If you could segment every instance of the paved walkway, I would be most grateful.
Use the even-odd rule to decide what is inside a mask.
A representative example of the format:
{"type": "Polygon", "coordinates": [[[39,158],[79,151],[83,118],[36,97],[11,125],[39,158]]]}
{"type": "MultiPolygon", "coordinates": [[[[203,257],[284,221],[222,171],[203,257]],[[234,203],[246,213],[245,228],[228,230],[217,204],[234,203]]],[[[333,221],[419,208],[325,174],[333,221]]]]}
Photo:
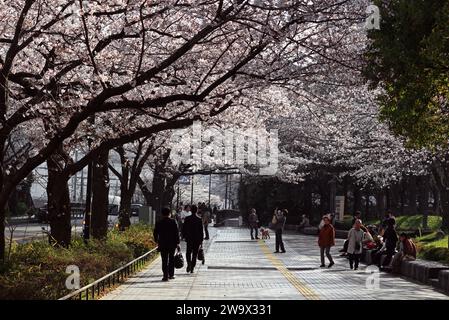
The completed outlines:
{"type": "Polygon", "coordinates": [[[380,281],[377,289],[373,281],[366,281],[374,276],[363,266],[357,271],[350,270],[347,260],[338,256],[338,250],[343,243],[340,239],[332,251],[337,264],[331,269],[320,269],[319,252],[316,245],[316,237],[293,234],[284,235],[287,253],[274,255],[274,235],[268,240],[252,241],[248,239],[248,230],[235,228],[211,228],[211,240],[207,241],[206,264],[197,266],[194,274],[186,274],[184,269],[176,271],[176,279],[165,282],[161,281],[160,257],[146,269],[132,277],[124,284],[102,299],[130,300],[155,299],[159,300],[190,299],[198,300],[229,299],[259,300],[264,299],[325,300],[329,299],[348,300],[405,299],[449,299],[449,297],[436,291],[432,287],[414,283],[404,279],[384,273],[379,273],[380,281]]]}

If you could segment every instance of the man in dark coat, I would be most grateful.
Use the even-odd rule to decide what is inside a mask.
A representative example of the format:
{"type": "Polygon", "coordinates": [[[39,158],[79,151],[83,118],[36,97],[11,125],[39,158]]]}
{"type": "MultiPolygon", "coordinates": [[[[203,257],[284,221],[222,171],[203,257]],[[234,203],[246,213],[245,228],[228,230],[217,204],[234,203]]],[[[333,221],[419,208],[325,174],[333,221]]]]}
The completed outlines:
{"type": "Polygon", "coordinates": [[[250,214],[248,218],[248,223],[249,223],[251,239],[254,240],[253,231],[255,231],[255,239],[259,239],[258,234],[258,217],[256,213],[256,209],[254,208],[252,208],[250,214]]]}
{"type": "Polygon", "coordinates": [[[186,256],[187,264],[187,272],[193,273],[196,263],[198,252],[201,245],[203,241],[203,227],[202,218],[197,215],[198,207],[192,204],[191,210],[192,214],[185,218],[183,229],[183,235],[186,240],[187,244],[186,256]]]}
{"type": "Polygon", "coordinates": [[[161,254],[162,264],[163,277],[162,281],[168,281],[168,279],[174,279],[174,257],[175,251],[179,246],[180,241],[178,228],[176,222],[169,217],[170,213],[170,208],[163,208],[161,214],[162,212],[162,219],[157,222],[154,229],[153,235],[155,240],[158,245],[158,250],[161,254]]]}

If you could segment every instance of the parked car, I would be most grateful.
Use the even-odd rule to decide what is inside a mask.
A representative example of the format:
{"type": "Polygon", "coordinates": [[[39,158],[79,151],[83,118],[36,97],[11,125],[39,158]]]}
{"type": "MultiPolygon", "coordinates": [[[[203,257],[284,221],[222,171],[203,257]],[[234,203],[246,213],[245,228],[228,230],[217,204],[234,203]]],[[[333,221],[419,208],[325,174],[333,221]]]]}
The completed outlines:
{"type": "Polygon", "coordinates": [[[143,205],[141,204],[131,204],[131,216],[139,216],[139,211],[142,206],[143,208],[143,205]]]}
{"type": "Polygon", "coordinates": [[[47,204],[45,204],[45,205],[37,209],[36,217],[39,224],[40,223],[47,223],[49,222],[48,217],[48,213],[47,204]]]}

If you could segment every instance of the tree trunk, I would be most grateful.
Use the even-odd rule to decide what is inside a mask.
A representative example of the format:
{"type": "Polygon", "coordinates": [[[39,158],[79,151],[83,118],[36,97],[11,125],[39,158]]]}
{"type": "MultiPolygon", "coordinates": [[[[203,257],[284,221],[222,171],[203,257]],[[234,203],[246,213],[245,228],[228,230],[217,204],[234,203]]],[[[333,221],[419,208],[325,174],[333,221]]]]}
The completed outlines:
{"type": "Polygon", "coordinates": [[[121,191],[120,195],[121,197],[120,201],[119,222],[119,227],[122,231],[129,227],[131,224],[130,218],[131,214],[131,207],[132,197],[133,193],[128,189],[123,188],[121,191]]]}
{"type": "Polygon", "coordinates": [[[48,202],[47,206],[51,233],[50,243],[56,243],[61,246],[68,247],[71,241],[71,220],[70,197],[68,185],[68,176],[62,173],[63,168],[60,160],[61,156],[58,154],[54,154],[47,160],[48,174],[47,192],[48,202]]]}
{"type": "Polygon", "coordinates": [[[108,216],[109,194],[109,188],[108,157],[109,151],[106,150],[101,152],[95,162],[93,167],[92,190],[93,194],[92,209],[91,224],[92,236],[96,239],[105,239],[107,235],[108,225],[108,216]]]}
{"type": "Polygon", "coordinates": [[[5,258],[5,223],[6,211],[6,207],[4,206],[0,206],[0,265],[5,258]]]}
{"type": "Polygon", "coordinates": [[[312,213],[312,185],[310,180],[308,179],[307,178],[304,184],[304,206],[303,208],[304,212],[309,218],[310,220],[312,213]]]}
{"type": "Polygon", "coordinates": [[[440,197],[440,201],[442,220],[442,227],[447,230],[449,230],[449,166],[447,162],[435,161],[432,167],[432,171],[435,182],[435,185],[438,189],[440,197]]]}
{"type": "Polygon", "coordinates": [[[365,220],[367,220],[372,217],[370,217],[370,194],[368,188],[365,192],[365,213],[364,217],[363,215],[361,216],[365,218],[365,220]]]}
{"type": "Polygon", "coordinates": [[[385,211],[386,199],[386,194],[385,189],[382,189],[378,191],[376,197],[377,210],[376,216],[377,218],[381,218],[383,215],[385,211]]]}
{"type": "Polygon", "coordinates": [[[428,209],[429,199],[430,186],[429,177],[427,176],[422,176],[417,178],[417,183],[419,187],[418,200],[419,206],[418,208],[419,212],[417,212],[423,216],[423,221],[422,223],[423,229],[427,229],[428,225],[428,221],[429,207],[428,209]]]}
{"type": "Polygon", "coordinates": [[[407,184],[409,192],[408,193],[408,214],[411,215],[416,215],[417,213],[417,194],[416,177],[414,176],[409,176],[407,180],[407,184]]]}
{"type": "Polygon", "coordinates": [[[360,210],[361,204],[361,195],[359,187],[356,185],[353,186],[354,190],[353,195],[354,196],[353,203],[353,214],[354,216],[355,212],[360,210]]]}

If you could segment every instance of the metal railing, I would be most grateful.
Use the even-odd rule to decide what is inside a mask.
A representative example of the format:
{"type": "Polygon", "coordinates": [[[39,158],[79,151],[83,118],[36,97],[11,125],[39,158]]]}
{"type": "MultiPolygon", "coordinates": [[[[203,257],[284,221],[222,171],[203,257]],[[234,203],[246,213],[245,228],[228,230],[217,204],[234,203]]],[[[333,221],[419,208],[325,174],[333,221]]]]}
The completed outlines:
{"type": "Polygon", "coordinates": [[[95,296],[99,296],[106,289],[104,288],[109,288],[117,284],[124,282],[129,275],[135,272],[140,270],[151,258],[157,251],[157,247],[135,259],[118,269],[91,283],[57,300],[94,300],[95,296]]]}

